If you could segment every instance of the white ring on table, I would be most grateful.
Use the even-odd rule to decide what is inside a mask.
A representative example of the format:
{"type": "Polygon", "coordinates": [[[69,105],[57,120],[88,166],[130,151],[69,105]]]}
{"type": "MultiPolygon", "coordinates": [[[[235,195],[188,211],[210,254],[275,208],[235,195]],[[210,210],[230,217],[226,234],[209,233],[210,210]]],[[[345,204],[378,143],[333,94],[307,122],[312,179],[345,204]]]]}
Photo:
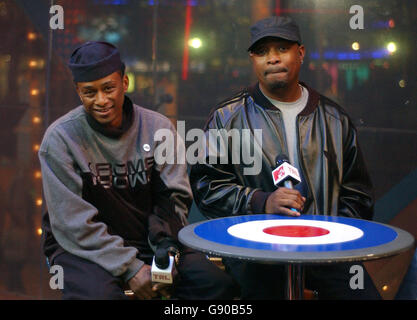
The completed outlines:
{"type": "Polygon", "coordinates": [[[315,221],[299,219],[295,220],[264,220],[252,221],[236,224],[228,228],[226,232],[235,237],[251,241],[275,244],[313,245],[322,244],[331,244],[351,241],[359,238],[363,236],[363,231],[358,228],[341,223],[326,221],[315,221]],[[275,226],[306,226],[322,228],[328,230],[330,233],[321,236],[305,237],[287,237],[268,234],[263,231],[266,228],[273,227],[275,226]]]}

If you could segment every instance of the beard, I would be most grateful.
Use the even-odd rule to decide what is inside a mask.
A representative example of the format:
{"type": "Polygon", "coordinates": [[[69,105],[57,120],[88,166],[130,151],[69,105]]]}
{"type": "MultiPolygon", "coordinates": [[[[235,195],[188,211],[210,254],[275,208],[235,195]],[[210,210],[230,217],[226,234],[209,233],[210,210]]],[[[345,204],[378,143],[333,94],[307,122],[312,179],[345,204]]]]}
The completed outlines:
{"type": "Polygon", "coordinates": [[[288,84],[288,81],[280,80],[276,80],[278,81],[274,81],[266,83],[268,90],[273,91],[279,89],[286,88],[288,84]]]}
{"type": "Polygon", "coordinates": [[[284,67],[280,67],[282,68],[275,68],[273,69],[265,70],[264,75],[264,82],[269,91],[274,91],[278,89],[282,89],[287,87],[289,82],[288,75],[289,77],[288,70],[288,69],[284,67]],[[280,72],[284,72],[283,77],[281,73],[280,73],[280,76],[275,75],[274,72],[280,72]]]}

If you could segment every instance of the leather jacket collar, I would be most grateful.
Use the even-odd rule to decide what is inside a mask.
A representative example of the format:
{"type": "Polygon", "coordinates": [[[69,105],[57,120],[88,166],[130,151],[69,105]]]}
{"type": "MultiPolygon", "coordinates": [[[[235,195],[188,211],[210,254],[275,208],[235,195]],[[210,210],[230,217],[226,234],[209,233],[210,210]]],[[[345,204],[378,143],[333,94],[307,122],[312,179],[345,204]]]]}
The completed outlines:
{"type": "MultiPolygon", "coordinates": [[[[257,105],[265,107],[265,108],[275,110],[276,108],[264,95],[261,91],[259,87],[259,81],[257,83],[247,88],[248,94],[253,97],[254,100],[257,105]]],[[[300,84],[306,88],[309,92],[309,96],[308,101],[305,108],[301,111],[300,116],[305,116],[310,114],[317,108],[320,96],[319,93],[301,81],[300,84]]]]}

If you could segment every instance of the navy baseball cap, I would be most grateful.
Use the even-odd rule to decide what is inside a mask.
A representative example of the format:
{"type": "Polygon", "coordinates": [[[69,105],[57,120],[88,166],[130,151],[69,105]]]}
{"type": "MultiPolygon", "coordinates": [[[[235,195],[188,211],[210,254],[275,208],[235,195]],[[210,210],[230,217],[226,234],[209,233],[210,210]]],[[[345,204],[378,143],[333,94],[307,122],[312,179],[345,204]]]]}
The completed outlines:
{"type": "Polygon", "coordinates": [[[68,65],[72,73],[75,82],[85,82],[94,81],[103,78],[116,71],[120,70],[124,73],[125,66],[121,59],[119,51],[115,46],[107,42],[90,41],[83,44],[76,49],[75,49],[70,58],[68,65]]]}
{"type": "Polygon", "coordinates": [[[256,43],[260,40],[266,37],[275,37],[280,38],[291,41],[296,42],[300,45],[301,43],[301,38],[299,28],[295,21],[289,17],[276,16],[272,16],[257,22],[250,28],[251,38],[250,47],[249,45],[248,51],[251,51],[256,43]]]}

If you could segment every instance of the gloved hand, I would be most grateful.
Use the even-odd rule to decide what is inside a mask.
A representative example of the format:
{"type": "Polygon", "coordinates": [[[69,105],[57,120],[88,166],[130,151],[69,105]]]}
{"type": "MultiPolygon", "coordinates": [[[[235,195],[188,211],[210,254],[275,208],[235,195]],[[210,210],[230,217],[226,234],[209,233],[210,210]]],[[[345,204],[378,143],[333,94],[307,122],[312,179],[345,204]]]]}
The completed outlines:
{"type": "Polygon", "coordinates": [[[155,257],[155,261],[158,266],[158,263],[168,266],[169,262],[169,256],[173,256],[174,258],[175,263],[177,266],[179,262],[180,252],[177,244],[173,239],[169,238],[166,238],[160,242],[156,245],[155,257]]]}

